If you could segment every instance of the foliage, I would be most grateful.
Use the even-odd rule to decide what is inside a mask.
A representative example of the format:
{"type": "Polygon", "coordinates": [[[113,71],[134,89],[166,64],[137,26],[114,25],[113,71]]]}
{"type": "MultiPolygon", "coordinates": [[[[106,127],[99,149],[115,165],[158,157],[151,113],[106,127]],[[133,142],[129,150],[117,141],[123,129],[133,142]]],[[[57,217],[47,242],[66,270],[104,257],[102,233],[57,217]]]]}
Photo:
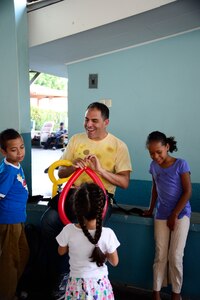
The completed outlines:
{"type": "Polygon", "coordinates": [[[43,126],[44,122],[49,121],[54,121],[54,126],[53,130],[57,130],[59,127],[60,122],[64,122],[66,124],[67,117],[67,113],[65,112],[57,112],[50,110],[46,110],[39,108],[35,107],[31,107],[31,119],[35,121],[35,130],[41,130],[42,126],[43,126]]]}
{"type": "MultiPolygon", "coordinates": [[[[52,75],[41,73],[34,82],[34,84],[35,84],[48,87],[53,89],[62,90],[66,90],[67,88],[67,79],[65,78],[57,77],[52,75]]],[[[30,80],[35,74],[36,73],[30,72],[29,75],[30,80]]]]}
{"type": "MultiPolygon", "coordinates": [[[[42,127],[45,121],[54,121],[54,129],[52,130],[57,130],[59,127],[60,122],[64,122],[66,124],[67,117],[68,117],[66,112],[57,112],[50,110],[42,109],[37,107],[31,106],[31,119],[35,121],[35,130],[41,130],[42,127]]],[[[48,87],[53,89],[62,90],[66,90],[67,88],[67,79],[65,78],[58,77],[51,75],[43,73],[41,73],[34,82],[35,84],[48,87]]],[[[36,73],[31,71],[30,73],[29,71],[29,75],[30,81],[36,73]]]]}

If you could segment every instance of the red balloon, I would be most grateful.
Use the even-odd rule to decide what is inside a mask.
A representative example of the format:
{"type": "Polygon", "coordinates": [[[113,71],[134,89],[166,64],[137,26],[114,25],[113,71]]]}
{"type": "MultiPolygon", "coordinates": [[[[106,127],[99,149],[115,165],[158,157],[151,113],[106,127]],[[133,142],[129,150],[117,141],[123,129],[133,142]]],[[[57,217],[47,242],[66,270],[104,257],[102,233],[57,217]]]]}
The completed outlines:
{"type": "Polygon", "coordinates": [[[94,182],[101,187],[104,192],[106,197],[106,201],[104,207],[102,215],[103,219],[105,217],[108,206],[108,202],[107,195],[105,188],[101,180],[100,179],[93,170],[87,167],[83,168],[85,169],[77,169],[70,178],[64,187],[60,195],[58,202],[58,212],[61,220],[65,225],[71,223],[71,221],[70,221],[65,213],[64,205],[66,200],[66,197],[70,189],[73,184],[82,173],[85,172],[89,175],[94,182]]]}

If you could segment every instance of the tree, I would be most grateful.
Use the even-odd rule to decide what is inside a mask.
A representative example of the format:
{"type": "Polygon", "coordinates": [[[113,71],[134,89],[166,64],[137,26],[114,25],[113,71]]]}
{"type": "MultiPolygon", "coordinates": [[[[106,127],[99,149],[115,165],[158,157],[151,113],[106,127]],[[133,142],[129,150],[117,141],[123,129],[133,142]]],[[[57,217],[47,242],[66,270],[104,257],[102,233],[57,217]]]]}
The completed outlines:
{"type": "MultiPolygon", "coordinates": [[[[40,73],[40,74],[34,82],[34,83],[39,85],[48,87],[53,89],[62,90],[66,90],[67,88],[67,79],[43,73],[40,73]]],[[[34,72],[30,72],[29,74],[30,79],[32,79],[35,73],[34,72]]]]}
{"type": "MultiPolygon", "coordinates": [[[[41,128],[45,121],[51,120],[55,121],[54,128],[59,128],[59,125],[61,121],[66,123],[65,121],[67,118],[67,113],[65,112],[56,112],[48,109],[48,110],[43,109],[36,107],[31,106],[31,119],[35,121],[35,130],[41,130],[41,128]]],[[[65,78],[58,77],[51,75],[43,73],[40,73],[40,74],[34,82],[35,84],[59,90],[66,90],[67,88],[67,79],[65,78]]],[[[36,72],[29,71],[29,75],[30,81],[36,73],[36,72]]]]}
{"type": "Polygon", "coordinates": [[[41,130],[42,126],[43,126],[44,122],[49,121],[54,121],[54,130],[57,130],[59,127],[60,122],[64,122],[66,125],[66,121],[65,123],[67,117],[66,112],[55,112],[51,110],[48,110],[40,109],[36,107],[31,107],[31,119],[35,121],[35,130],[41,130]]]}

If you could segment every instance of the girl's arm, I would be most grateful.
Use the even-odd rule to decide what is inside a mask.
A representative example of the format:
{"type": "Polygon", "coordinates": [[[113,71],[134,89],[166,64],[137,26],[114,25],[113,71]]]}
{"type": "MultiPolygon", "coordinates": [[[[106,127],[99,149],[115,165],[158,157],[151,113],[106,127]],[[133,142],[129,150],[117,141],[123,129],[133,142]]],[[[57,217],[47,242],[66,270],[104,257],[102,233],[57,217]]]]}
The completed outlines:
{"type": "Polygon", "coordinates": [[[67,253],[68,253],[69,248],[68,247],[68,246],[63,247],[59,245],[58,247],[58,251],[59,255],[63,255],[67,253]]]}
{"type": "Polygon", "coordinates": [[[183,209],[190,198],[192,193],[192,188],[191,186],[190,173],[188,172],[186,173],[181,174],[181,180],[183,191],[183,192],[179,200],[172,213],[168,219],[167,224],[170,229],[170,230],[174,230],[175,225],[177,220],[180,213],[183,209]]]}
{"type": "Polygon", "coordinates": [[[143,214],[143,216],[152,216],[154,208],[155,208],[155,206],[157,198],[157,193],[155,180],[154,180],[152,176],[152,183],[151,198],[150,205],[149,209],[144,211],[143,214]]]}
{"type": "Polygon", "coordinates": [[[107,259],[112,266],[117,266],[119,261],[118,254],[117,250],[116,250],[112,253],[107,253],[106,256],[107,259]]]}

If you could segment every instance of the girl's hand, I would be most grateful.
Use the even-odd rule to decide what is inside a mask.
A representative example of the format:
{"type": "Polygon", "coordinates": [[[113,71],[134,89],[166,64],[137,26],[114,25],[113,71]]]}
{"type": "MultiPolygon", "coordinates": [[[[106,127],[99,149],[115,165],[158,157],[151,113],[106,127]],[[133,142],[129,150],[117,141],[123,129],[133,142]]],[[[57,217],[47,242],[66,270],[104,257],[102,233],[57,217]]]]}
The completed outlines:
{"type": "Polygon", "coordinates": [[[147,209],[149,210],[144,210],[142,214],[143,217],[152,217],[153,213],[151,209],[147,209]]]}
{"type": "Polygon", "coordinates": [[[168,219],[167,221],[167,225],[171,231],[173,231],[175,227],[178,217],[178,215],[174,213],[172,213],[168,219]]]}

